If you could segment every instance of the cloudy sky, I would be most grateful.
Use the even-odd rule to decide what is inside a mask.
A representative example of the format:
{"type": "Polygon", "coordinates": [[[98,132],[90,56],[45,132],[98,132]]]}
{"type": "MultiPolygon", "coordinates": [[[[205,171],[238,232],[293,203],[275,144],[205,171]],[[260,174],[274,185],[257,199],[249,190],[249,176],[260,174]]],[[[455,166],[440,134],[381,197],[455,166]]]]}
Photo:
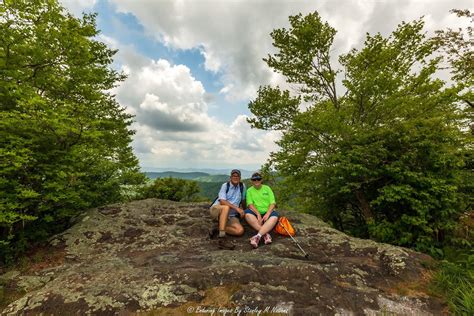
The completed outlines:
{"type": "Polygon", "coordinates": [[[144,171],[150,171],[156,168],[240,168],[254,170],[267,160],[269,152],[277,150],[274,142],[278,137],[277,133],[252,130],[245,120],[250,113],[246,105],[255,97],[258,86],[268,84],[284,86],[284,79],[269,70],[262,58],[273,51],[269,34],[275,28],[289,27],[288,16],[316,11],[338,31],[334,45],[334,57],[351,49],[360,47],[367,32],[388,35],[402,21],[410,21],[424,16],[427,33],[447,27],[459,27],[459,20],[448,11],[453,8],[473,8],[473,0],[329,0],[325,1],[279,0],[62,0],[63,5],[74,14],[93,11],[98,12],[98,27],[101,31],[100,39],[118,50],[114,66],[128,74],[128,79],[115,90],[119,103],[135,116],[133,148],[144,171]]]}

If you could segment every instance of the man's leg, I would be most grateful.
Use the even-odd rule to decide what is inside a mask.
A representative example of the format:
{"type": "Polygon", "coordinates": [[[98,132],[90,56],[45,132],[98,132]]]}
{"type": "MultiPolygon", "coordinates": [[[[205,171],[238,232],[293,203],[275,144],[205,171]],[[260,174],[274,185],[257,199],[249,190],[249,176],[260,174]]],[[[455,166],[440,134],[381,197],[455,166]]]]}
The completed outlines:
{"type": "Polygon", "coordinates": [[[210,207],[210,215],[212,219],[213,223],[209,229],[208,231],[210,240],[211,239],[216,238],[219,233],[219,217],[221,210],[222,206],[218,204],[217,204],[210,207]]]}
{"type": "Polygon", "coordinates": [[[219,217],[219,228],[218,243],[218,247],[222,249],[226,249],[231,250],[235,248],[235,246],[231,241],[226,238],[226,231],[230,207],[225,205],[221,205],[219,217]]]}
{"type": "Polygon", "coordinates": [[[219,217],[219,235],[222,236],[223,234],[225,235],[227,221],[228,219],[228,215],[230,207],[226,205],[221,205],[219,217]]]}
{"type": "Polygon", "coordinates": [[[276,224],[278,220],[278,217],[276,216],[271,216],[261,227],[258,232],[262,236],[266,234],[271,231],[276,224]]]}
{"type": "Polygon", "coordinates": [[[244,231],[244,229],[239,220],[237,217],[232,217],[229,219],[229,223],[226,227],[226,229],[225,229],[227,234],[235,236],[239,236],[243,235],[244,231]]]}
{"type": "Polygon", "coordinates": [[[261,229],[261,225],[258,222],[257,217],[251,214],[245,214],[245,218],[247,222],[251,227],[257,231],[259,231],[261,229]]]}

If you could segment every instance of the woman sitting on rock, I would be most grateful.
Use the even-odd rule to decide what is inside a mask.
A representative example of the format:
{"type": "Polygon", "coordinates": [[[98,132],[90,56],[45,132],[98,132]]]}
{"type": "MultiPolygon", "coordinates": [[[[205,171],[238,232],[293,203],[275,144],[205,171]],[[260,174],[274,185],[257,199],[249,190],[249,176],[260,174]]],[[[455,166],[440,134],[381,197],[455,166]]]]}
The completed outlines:
{"type": "Polygon", "coordinates": [[[255,248],[257,248],[263,236],[264,244],[270,244],[272,240],[269,234],[278,221],[278,214],[274,209],[276,204],[273,192],[269,186],[261,184],[263,178],[260,173],[256,172],[251,177],[251,179],[253,186],[248,189],[246,193],[246,198],[248,209],[245,210],[245,218],[249,225],[257,231],[256,235],[250,238],[250,244],[255,248]]]}

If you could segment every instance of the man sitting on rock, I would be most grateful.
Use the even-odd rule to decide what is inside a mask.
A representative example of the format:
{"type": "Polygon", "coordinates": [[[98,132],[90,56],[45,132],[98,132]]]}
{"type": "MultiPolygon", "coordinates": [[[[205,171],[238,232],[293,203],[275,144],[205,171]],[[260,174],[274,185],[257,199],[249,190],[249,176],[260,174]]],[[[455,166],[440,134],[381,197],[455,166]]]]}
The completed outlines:
{"type": "Polygon", "coordinates": [[[241,178],[241,174],[240,170],[235,169],[231,171],[230,180],[222,185],[217,198],[210,208],[210,214],[213,219],[218,220],[218,226],[211,229],[209,233],[211,239],[218,236],[218,248],[234,250],[235,246],[231,241],[226,238],[226,235],[240,236],[244,233],[244,229],[240,222],[240,218],[244,218],[244,211],[240,206],[245,206],[245,201],[246,189],[244,184],[240,182],[241,178]]]}
{"type": "Polygon", "coordinates": [[[276,204],[273,192],[269,186],[262,184],[263,177],[259,172],[255,172],[251,177],[251,179],[253,186],[248,189],[247,196],[248,209],[245,210],[245,218],[249,225],[257,231],[257,234],[250,239],[250,244],[255,248],[257,248],[262,237],[263,237],[264,244],[270,244],[272,241],[271,237],[269,233],[278,221],[278,214],[274,209],[276,204]]]}

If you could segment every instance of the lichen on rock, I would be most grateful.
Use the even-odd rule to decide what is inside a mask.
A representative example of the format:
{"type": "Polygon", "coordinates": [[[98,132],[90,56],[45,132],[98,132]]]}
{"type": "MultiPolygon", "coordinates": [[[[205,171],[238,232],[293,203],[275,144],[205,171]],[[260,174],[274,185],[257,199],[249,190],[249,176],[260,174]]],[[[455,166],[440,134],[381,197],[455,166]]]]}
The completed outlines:
{"type": "Polygon", "coordinates": [[[285,309],[293,315],[324,314],[349,314],[406,313],[435,314],[445,306],[436,298],[424,293],[397,294],[393,289],[400,285],[419,280],[425,272],[421,262],[431,259],[427,256],[406,249],[348,236],[334,229],[314,216],[287,211],[280,212],[290,218],[298,232],[296,238],[310,256],[306,260],[290,238],[274,235],[272,244],[253,249],[247,240],[254,232],[245,224],[246,234],[241,237],[229,237],[237,244],[234,251],[218,249],[216,240],[209,240],[207,230],[211,223],[206,203],[182,203],[153,199],[115,204],[89,210],[75,221],[74,226],[51,239],[52,251],[63,246],[64,260],[56,265],[34,272],[10,272],[0,277],[26,290],[24,295],[10,304],[3,310],[3,314],[43,314],[47,315],[92,314],[107,314],[134,315],[138,312],[162,312],[185,313],[186,308],[199,306],[216,307],[220,304],[230,308],[247,307],[263,310],[268,307],[285,309]]]}

